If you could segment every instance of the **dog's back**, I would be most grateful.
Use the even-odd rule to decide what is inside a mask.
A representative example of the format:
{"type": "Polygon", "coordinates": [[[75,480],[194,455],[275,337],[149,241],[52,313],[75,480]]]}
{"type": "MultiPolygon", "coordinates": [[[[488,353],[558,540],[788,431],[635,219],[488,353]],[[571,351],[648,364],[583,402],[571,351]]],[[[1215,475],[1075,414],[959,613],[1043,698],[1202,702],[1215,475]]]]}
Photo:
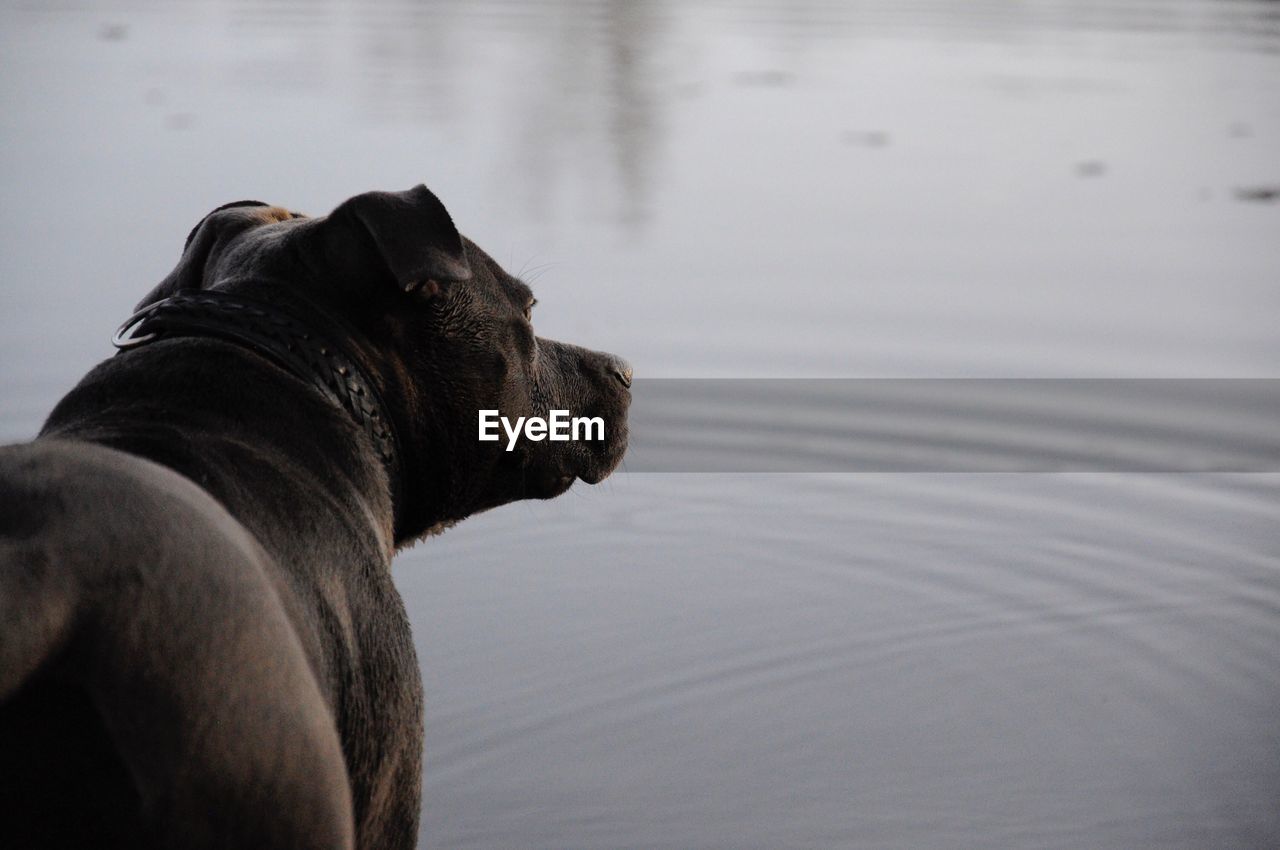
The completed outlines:
{"type": "Polygon", "coordinates": [[[0,725],[5,768],[0,777],[0,847],[222,846],[348,847],[352,841],[350,792],[338,737],[297,637],[288,623],[259,546],[218,503],[188,480],[164,467],[93,444],[48,439],[0,450],[0,725]]]}

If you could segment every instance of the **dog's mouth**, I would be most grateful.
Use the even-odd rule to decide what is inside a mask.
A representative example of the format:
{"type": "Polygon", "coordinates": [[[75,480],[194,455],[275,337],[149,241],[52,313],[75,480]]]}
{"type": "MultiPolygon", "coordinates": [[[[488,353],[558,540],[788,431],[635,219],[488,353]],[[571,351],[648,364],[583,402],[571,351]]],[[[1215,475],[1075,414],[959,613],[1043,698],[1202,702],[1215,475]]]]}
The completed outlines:
{"type": "Polygon", "coordinates": [[[608,442],[600,453],[593,452],[589,463],[576,473],[577,478],[590,485],[598,484],[611,475],[621,464],[627,450],[629,433],[627,419],[623,416],[613,418],[615,430],[608,442]]]}
{"type": "Polygon", "coordinates": [[[617,463],[606,466],[589,468],[573,472],[550,471],[534,478],[529,489],[532,496],[545,499],[554,498],[568,491],[578,480],[590,485],[595,485],[606,479],[616,469],[617,463]]]}
{"type": "Polygon", "coordinates": [[[560,463],[553,463],[536,472],[531,468],[527,471],[525,480],[527,495],[537,498],[553,498],[567,492],[578,480],[590,485],[596,485],[608,478],[621,464],[627,445],[626,427],[624,422],[621,426],[621,431],[600,450],[562,459],[560,463]]]}
{"type": "Polygon", "coordinates": [[[552,499],[568,491],[578,479],[578,475],[550,469],[540,471],[526,470],[521,488],[518,492],[518,498],[552,499]]]}
{"type": "Polygon", "coordinates": [[[594,464],[589,468],[581,470],[576,474],[576,478],[590,485],[598,484],[610,476],[619,466],[625,451],[625,443],[619,448],[610,452],[607,458],[602,463],[594,464]]]}

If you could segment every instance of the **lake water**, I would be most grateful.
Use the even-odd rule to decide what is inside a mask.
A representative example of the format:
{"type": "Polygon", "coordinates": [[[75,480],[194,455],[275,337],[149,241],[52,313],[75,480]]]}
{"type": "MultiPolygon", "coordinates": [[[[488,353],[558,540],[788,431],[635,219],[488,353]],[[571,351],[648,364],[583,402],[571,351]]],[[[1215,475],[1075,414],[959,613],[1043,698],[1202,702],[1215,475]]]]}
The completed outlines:
{"type": "Polygon", "coordinates": [[[412,615],[428,696],[422,848],[1280,847],[1280,332],[1280,8],[1274,2],[829,2],[97,2],[0,2],[0,441],[30,438],[58,397],[109,350],[110,332],[174,262],[189,227],[214,205],[248,196],[319,214],[361,190],[429,184],[465,232],[537,289],[539,333],[625,354],[638,372],[637,433],[625,470],[600,486],[488,513],[400,555],[395,573],[412,615]]]}

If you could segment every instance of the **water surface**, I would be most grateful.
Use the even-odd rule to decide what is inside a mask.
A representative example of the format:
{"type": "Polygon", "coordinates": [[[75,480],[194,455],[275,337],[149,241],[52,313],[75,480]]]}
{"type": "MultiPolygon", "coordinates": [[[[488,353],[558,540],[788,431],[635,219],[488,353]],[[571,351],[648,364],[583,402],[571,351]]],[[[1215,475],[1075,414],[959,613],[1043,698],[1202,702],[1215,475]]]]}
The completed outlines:
{"type": "MultiPolygon", "coordinates": [[[[1,2],[0,38],[0,440],[28,439],[57,398],[109,350],[109,334],[176,259],[188,228],[214,205],[246,196],[320,214],[357,191],[428,183],[469,236],[536,285],[540,333],[624,353],[646,379],[1215,379],[1280,379],[1280,203],[1280,13],[1268,2],[541,2],[1,2]]],[[[1280,494],[1273,395],[1179,397],[1169,404],[1050,390],[987,398],[961,382],[920,396],[834,401],[822,382],[787,382],[787,403],[754,420],[738,398],[663,396],[635,414],[656,426],[620,475],[549,503],[517,505],[476,518],[401,555],[395,571],[412,615],[428,694],[422,847],[1262,847],[1280,845],[1280,494]],[[782,449],[784,474],[759,474],[749,460],[782,449]]]]}

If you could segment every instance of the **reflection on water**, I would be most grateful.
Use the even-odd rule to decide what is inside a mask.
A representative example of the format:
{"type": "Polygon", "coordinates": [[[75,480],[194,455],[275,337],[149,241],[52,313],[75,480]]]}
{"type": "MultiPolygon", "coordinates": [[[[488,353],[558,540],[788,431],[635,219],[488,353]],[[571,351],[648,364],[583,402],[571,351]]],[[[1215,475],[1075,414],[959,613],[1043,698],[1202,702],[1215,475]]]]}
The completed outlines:
{"type": "MultiPolygon", "coordinates": [[[[1280,8],[1251,0],[850,2],[390,1],[0,3],[0,400],[0,439],[27,439],[57,398],[108,348],[109,333],[174,261],[188,228],[214,205],[249,196],[320,214],[357,191],[429,183],[468,235],[537,286],[539,332],[626,354],[643,378],[1276,378],[1280,193],[1280,8]]],[[[760,397],[724,380],[638,383],[632,470],[594,488],[481,516],[401,557],[397,574],[416,626],[429,693],[422,847],[1258,847],[1279,845],[1280,475],[1169,474],[1171,470],[1275,469],[1275,393],[1233,381],[1094,383],[917,382],[787,381],[760,397]],[[713,475],[708,470],[913,470],[912,474],[713,475]],[[1087,474],[936,474],[944,470],[1087,469],[1087,474]]]]}
{"type": "Polygon", "coordinates": [[[654,176],[662,101],[655,85],[653,64],[668,12],[657,3],[615,1],[603,3],[441,3],[373,2],[316,10],[312,3],[237,3],[231,14],[234,33],[261,43],[279,39],[289,44],[275,68],[250,59],[236,69],[237,82],[253,87],[280,75],[290,84],[328,79],[330,89],[342,91],[362,120],[376,123],[425,122],[447,129],[477,111],[496,112],[511,146],[512,166],[522,177],[518,199],[524,212],[534,216],[586,160],[594,174],[613,181],[619,222],[641,224],[654,176]],[[478,100],[468,70],[482,78],[491,72],[501,78],[501,91],[486,91],[478,100]],[[355,79],[342,81],[331,65],[336,48],[355,79]],[[486,33],[483,42],[474,38],[477,27],[486,33]]]}
{"type": "MultiPolygon", "coordinates": [[[[343,95],[363,121],[426,122],[443,127],[463,122],[478,108],[502,112],[502,132],[511,140],[525,211],[533,215],[587,164],[592,178],[611,180],[620,223],[639,225],[645,222],[661,156],[666,112],[700,98],[706,85],[696,74],[708,35],[738,32],[759,37],[777,51],[772,62],[788,66],[739,69],[728,78],[734,86],[794,86],[809,63],[807,53],[837,40],[845,50],[887,39],[987,43],[1118,56],[1137,48],[1147,51],[1225,50],[1280,54],[1280,15],[1266,3],[1074,2],[1014,2],[907,4],[888,2],[832,2],[675,4],[650,0],[545,3],[384,0],[334,4],[275,0],[230,3],[226,14],[229,39],[245,50],[231,68],[235,85],[276,91],[317,87],[343,95]],[[502,79],[496,100],[475,98],[469,76],[485,77],[490,69],[502,79]]],[[[1111,90],[1115,81],[1027,74],[990,74],[987,83],[1012,97],[1111,90]]],[[[847,133],[876,147],[887,144],[888,133],[874,130],[847,133]]],[[[1250,133],[1248,123],[1239,123],[1235,132],[1250,133]]]]}

